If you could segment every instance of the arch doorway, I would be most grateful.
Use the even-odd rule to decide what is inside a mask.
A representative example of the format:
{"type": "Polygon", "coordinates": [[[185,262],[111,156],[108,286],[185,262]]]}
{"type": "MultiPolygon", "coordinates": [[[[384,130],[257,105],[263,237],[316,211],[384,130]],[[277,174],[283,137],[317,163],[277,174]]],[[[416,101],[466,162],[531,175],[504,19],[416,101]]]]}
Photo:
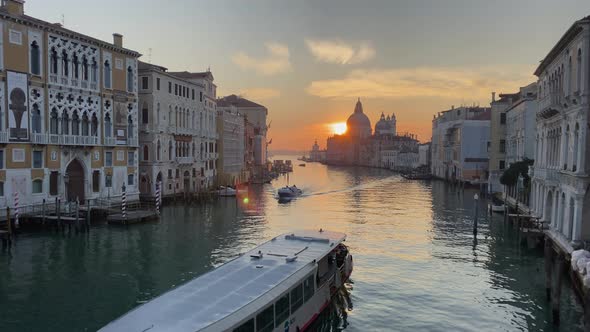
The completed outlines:
{"type": "Polygon", "coordinates": [[[141,177],[140,184],[140,193],[143,194],[150,194],[150,184],[151,184],[148,177],[146,175],[142,175],[141,177]]]}
{"type": "Polygon", "coordinates": [[[67,166],[66,171],[66,201],[75,201],[77,198],[82,204],[85,200],[85,192],[84,188],[85,184],[84,169],[82,165],[79,160],[75,159],[67,166]]]}

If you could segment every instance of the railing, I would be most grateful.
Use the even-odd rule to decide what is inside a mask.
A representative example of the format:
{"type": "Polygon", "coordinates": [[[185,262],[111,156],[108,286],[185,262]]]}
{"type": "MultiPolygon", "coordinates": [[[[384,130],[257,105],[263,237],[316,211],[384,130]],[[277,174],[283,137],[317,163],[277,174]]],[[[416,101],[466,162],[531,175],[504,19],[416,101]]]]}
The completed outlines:
{"type": "Polygon", "coordinates": [[[64,76],[60,77],[61,79],[61,84],[64,85],[68,85],[69,81],[67,77],[62,77],[64,76]]]}
{"type": "Polygon", "coordinates": [[[31,138],[32,143],[35,144],[47,144],[48,135],[47,134],[37,133],[32,133],[31,138]]]}
{"type": "Polygon", "coordinates": [[[113,137],[104,137],[104,145],[107,146],[114,146],[116,142],[116,139],[113,137]]]}
{"type": "Polygon", "coordinates": [[[176,162],[179,164],[192,164],[194,162],[194,158],[192,157],[176,157],[176,162]]]}
{"type": "Polygon", "coordinates": [[[8,132],[1,131],[0,134],[0,143],[7,143],[8,141],[8,132]]]}
{"type": "Polygon", "coordinates": [[[132,137],[127,139],[127,142],[129,146],[137,147],[139,145],[138,138],[136,137],[132,137]]]}
{"type": "Polygon", "coordinates": [[[79,80],[74,78],[73,77],[70,81],[70,84],[75,87],[78,87],[79,85],[79,80]]]}
{"type": "Polygon", "coordinates": [[[35,134],[36,135],[35,139],[39,142],[41,142],[36,144],[50,144],[67,145],[86,146],[90,146],[99,145],[99,138],[96,136],[69,135],[51,134],[35,134]],[[45,136],[44,138],[41,136],[45,136]]]}
{"type": "Polygon", "coordinates": [[[49,75],[50,81],[50,83],[54,83],[57,84],[58,82],[58,76],[55,74],[51,74],[49,75]]]}
{"type": "Polygon", "coordinates": [[[84,89],[88,89],[88,82],[83,80],[81,82],[81,87],[84,89]]]}

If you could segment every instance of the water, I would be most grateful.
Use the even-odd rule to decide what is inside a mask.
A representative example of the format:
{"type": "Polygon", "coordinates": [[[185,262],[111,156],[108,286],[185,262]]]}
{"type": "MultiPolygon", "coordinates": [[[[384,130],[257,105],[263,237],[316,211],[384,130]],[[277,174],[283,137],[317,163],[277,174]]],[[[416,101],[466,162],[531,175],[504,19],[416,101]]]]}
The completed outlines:
{"type": "MultiPolygon", "coordinates": [[[[274,184],[249,188],[248,200],[223,199],[207,205],[165,207],[161,222],[124,227],[96,226],[87,234],[58,234],[46,231],[20,236],[10,253],[0,251],[0,331],[94,331],[132,308],[221,264],[272,236],[297,228],[332,229],[346,232],[355,264],[352,280],[346,291],[341,291],[331,310],[325,313],[315,328],[322,331],[337,330],[345,327],[345,331],[553,331],[549,304],[545,299],[542,251],[523,248],[517,245],[514,230],[499,215],[490,220],[485,214],[485,202],[480,203],[479,233],[475,244],[472,233],[474,192],[467,190],[460,195],[442,182],[413,182],[404,180],[388,171],[363,168],[328,167],[318,164],[307,164],[290,175],[289,182],[304,189],[305,196],[285,204],[279,204],[275,198],[276,189],[287,182],[287,178],[279,178],[274,184]]],[[[562,331],[582,331],[582,310],[566,280],[562,293],[562,331]]]]}

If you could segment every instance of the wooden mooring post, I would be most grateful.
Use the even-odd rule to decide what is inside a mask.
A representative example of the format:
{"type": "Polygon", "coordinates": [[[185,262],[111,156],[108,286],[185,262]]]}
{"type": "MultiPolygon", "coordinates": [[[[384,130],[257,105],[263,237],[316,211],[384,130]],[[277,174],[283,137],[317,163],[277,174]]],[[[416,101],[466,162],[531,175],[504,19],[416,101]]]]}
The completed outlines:
{"type": "Polygon", "coordinates": [[[80,230],[79,213],[80,213],[79,206],[79,199],[76,199],[76,212],[75,223],[75,227],[76,231],[78,231],[80,230]]]}
{"type": "Polygon", "coordinates": [[[546,237],[545,239],[544,250],[545,274],[545,283],[546,297],[547,301],[551,301],[552,276],[553,256],[553,249],[552,244],[550,239],[546,237]]]}
{"type": "Polygon", "coordinates": [[[553,288],[551,292],[552,298],[551,302],[552,312],[553,321],[554,325],[560,325],[560,306],[561,286],[562,276],[564,272],[565,258],[563,254],[559,253],[555,259],[554,277],[554,281],[553,288]]]}
{"type": "Polygon", "coordinates": [[[90,227],[91,217],[91,202],[89,198],[87,201],[87,206],[86,219],[85,223],[86,227],[86,231],[89,231],[90,227]]]}
{"type": "Polygon", "coordinates": [[[4,237],[2,237],[3,247],[10,247],[12,240],[12,230],[10,214],[10,208],[8,207],[6,208],[7,224],[7,231],[4,237]]]}
{"type": "Polygon", "coordinates": [[[46,219],[45,220],[46,212],[46,201],[47,200],[43,199],[42,204],[42,225],[45,225],[46,219]]]}

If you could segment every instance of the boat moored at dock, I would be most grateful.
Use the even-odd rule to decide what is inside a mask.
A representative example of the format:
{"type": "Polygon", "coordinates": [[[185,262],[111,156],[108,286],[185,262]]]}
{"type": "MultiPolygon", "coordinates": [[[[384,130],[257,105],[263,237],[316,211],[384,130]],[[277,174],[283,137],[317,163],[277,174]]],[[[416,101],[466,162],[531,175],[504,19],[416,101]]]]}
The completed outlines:
{"type": "Polygon", "coordinates": [[[320,231],[303,230],[281,235],[226,263],[219,267],[140,306],[102,328],[101,332],[120,331],[137,331],[240,331],[305,331],[330,303],[332,297],[349,277],[353,268],[352,257],[344,243],[346,235],[338,232],[320,231]]]}

